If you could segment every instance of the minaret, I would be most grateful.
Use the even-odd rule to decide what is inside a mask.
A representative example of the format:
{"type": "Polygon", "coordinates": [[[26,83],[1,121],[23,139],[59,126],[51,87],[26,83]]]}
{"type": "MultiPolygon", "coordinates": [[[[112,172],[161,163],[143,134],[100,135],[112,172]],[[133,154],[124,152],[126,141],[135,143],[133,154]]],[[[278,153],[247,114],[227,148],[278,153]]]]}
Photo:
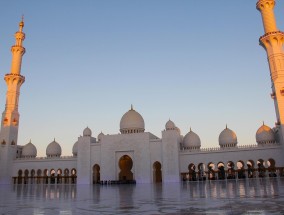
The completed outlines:
{"type": "Polygon", "coordinates": [[[284,53],[283,49],[284,37],[284,33],[278,30],[275,19],[274,12],[275,0],[258,0],[256,7],[261,13],[265,34],[261,36],[259,40],[261,46],[263,46],[267,53],[268,60],[270,69],[270,73],[272,85],[272,91],[271,96],[274,100],[277,120],[275,124],[280,138],[280,142],[284,145],[284,82],[284,53]]]}
{"type": "Polygon", "coordinates": [[[23,32],[24,23],[23,18],[19,24],[19,31],[15,33],[15,44],[11,48],[12,56],[12,60],[11,69],[10,73],[5,75],[4,79],[7,85],[6,102],[5,110],[2,115],[1,127],[0,136],[0,154],[1,158],[0,167],[0,184],[7,184],[11,183],[11,179],[12,161],[16,158],[17,148],[18,129],[19,123],[19,118],[18,105],[21,85],[25,82],[25,77],[20,74],[21,70],[22,57],[25,53],[25,49],[22,45],[25,38],[25,34],[23,32]]]}

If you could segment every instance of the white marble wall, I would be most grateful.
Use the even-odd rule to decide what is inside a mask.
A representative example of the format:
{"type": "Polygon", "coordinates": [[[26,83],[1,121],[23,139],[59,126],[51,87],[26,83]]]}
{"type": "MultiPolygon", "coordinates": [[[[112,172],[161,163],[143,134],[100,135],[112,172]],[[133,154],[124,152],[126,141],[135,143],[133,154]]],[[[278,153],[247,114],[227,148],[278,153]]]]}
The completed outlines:
{"type": "Polygon", "coordinates": [[[118,180],[118,175],[120,171],[118,164],[120,158],[124,155],[128,155],[132,159],[133,163],[132,171],[135,179],[138,183],[149,183],[152,181],[151,176],[152,167],[151,169],[150,148],[149,144],[150,140],[149,133],[134,133],[132,134],[105,135],[101,143],[101,180],[118,180]]]}
{"type": "Polygon", "coordinates": [[[78,137],[78,145],[77,164],[77,183],[80,184],[91,184],[92,178],[91,156],[91,149],[90,151],[91,145],[91,137],[88,136],[78,137]]]}
{"type": "Polygon", "coordinates": [[[166,183],[167,182],[178,182],[180,181],[179,160],[179,156],[180,142],[179,144],[180,136],[178,132],[179,131],[173,130],[162,131],[162,177],[163,175],[162,181],[166,183]]]}

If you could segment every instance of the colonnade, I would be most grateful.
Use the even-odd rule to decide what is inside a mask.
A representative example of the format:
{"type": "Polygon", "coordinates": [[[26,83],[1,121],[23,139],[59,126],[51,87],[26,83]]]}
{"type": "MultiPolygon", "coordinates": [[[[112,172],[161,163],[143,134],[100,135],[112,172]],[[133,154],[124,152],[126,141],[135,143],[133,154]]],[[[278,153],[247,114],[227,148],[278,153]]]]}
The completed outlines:
{"type": "Polygon", "coordinates": [[[77,174],[76,176],[77,171],[74,167],[70,172],[69,169],[65,169],[63,174],[62,169],[58,169],[56,172],[53,168],[50,171],[46,169],[43,171],[39,169],[38,171],[37,169],[37,174],[35,174],[35,170],[27,170],[27,169],[23,171],[22,170],[18,170],[18,176],[12,177],[13,183],[14,184],[76,184],[77,180],[77,174]]]}

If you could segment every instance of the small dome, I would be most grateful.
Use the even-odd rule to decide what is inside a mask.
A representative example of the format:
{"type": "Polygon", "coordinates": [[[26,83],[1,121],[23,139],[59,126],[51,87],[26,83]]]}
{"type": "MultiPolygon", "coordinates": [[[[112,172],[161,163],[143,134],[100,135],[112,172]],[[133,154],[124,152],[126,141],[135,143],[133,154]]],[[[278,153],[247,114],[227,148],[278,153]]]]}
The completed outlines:
{"type": "Polygon", "coordinates": [[[37,150],[35,146],[31,143],[31,141],[23,147],[22,152],[22,157],[31,157],[33,158],[37,156],[37,150]]]}
{"type": "Polygon", "coordinates": [[[275,134],[271,128],[263,123],[263,125],[257,130],[256,135],[256,142],[259,144],[274,143],[276,141],[275,136],[275,134]]]}
{"type": "Polygon", "coordinates": [[[120,123],[120,131],[122,134],[131,133],[139,133],[144,132],[145,128],[144,120],[142,116],[137,112],[133,109],[133,106],[131,106],[131,109],[122,116],[120,123]]]}
{"type": "Polygon", "coordinates": [[[92,132],[90,128],[86,127],[83,132],[83,136],[92,136],[92,132]]]}
{"type": "Polygon", "coordinates": [[[77,156],[78,150],[78,141],[76,141],[73,146],[72,150],[73,156],[77,156]]]}
{"type": "Polygon", "coordinates": [[[61,155],[61,147],[55,140],[54,138],[54,141],[49,144],[46,149],[46,153],[47,157],[60,157],[61,155]]]}
{"type": "Polygon", "coordinates": [[[181,130],[177,127],[175,127],[175,130],[180,134],[181,134],[181,130]]]}
{"type": "Polygon", "coordinates": [[[165,126],[166,130],[175,130],[176,126],[175,126],[174,122],[169,119],[165,126]]]}
{"type": "Polygon", "coordinates": [[[100,142],[102,138],[104,135],[102,132],[98,135],[98,141],[100,142]]]}
{"type": "Polygon", "coordinates": [[[199,136],[190,129],[190,130],[185,136],[183,139],[183,147],[193,149],[200,149],[201,145],[201,142],[199,136]]]}
{"type": "Polygon", "coordinates": [[[226,128],[220,133],[219,138],[219,143],[220,147],[235,147],[237,144],[237,137],[234,131],[230,130],[226,125],[226,128]]]}

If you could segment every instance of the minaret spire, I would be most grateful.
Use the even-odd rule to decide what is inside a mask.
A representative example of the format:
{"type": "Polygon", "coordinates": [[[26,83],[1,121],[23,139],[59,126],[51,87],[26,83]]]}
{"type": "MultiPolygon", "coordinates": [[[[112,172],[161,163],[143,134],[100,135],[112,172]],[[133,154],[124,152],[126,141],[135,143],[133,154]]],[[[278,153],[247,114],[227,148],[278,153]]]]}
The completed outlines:
{"type": "Polygon", "coordinates": [[[263,46],[267,53],[268,60],[270,69],[270,73],[272,85],[272,97],[274,101],[277,119],[276,126],[280,131],[280,140],[284,145],[284,137],[283,139],[284,131],[284,71],[284,54],[283,50],[284,38],[284,33],[278,30],[276,23],[275,15],[274,14],[275,0],[258,0],[256,7],[260,12],[262,16],[262,18],[265,34],[260,37],[259,41],[261,46],[263,46]]]}
{"type": "Polygon", "coordinates": [[[12,62],[10,74],[6,74],[4,78],[7,84],[6,103],[5,109],[2,116],[0,139],[0,142],[4,140],[8,144],[12,142],[15,144],[17,143],[18,129],[19,118],[18,105],[20,93],[20,86],[25,82],[25,77],[20,74],[21,68],[22,57],[25,52],[25,48],[22,45],[24,38],[25,40],[25,35],[22,31],[24,26],[23,16],[19,26],[19,31],[15,33],[15,37],[16,43],[11,47],[12,57],[12,62]]]}
{"type": "Polygon", "coordinates": [[[23,17],[21,21],[19,24],[19,31],[15,33],[15,37],[16,43],[11,47],[12,57],[11,73],[5,75],[4,79],[5,79],[7,85],[6,102],[6,107],[4,113],[3,111],[2,127],[5,126],[18,126],[19,116],[18,109],[18,105],[21,85],[23,84],[25,80],[24,76],[20,75],[21,71],[22,56],[23,56],[25,52],[25,48],[22,45],[23,42],[25,38],[25,34],[22,32],[24,25],[23,17]]]}
{"type": "Polygon", "coordinates": [[[13,161],[16,157],[17,151],[17,142],[18,136],[19,116],[18,107],[20,92],[20,86],[25,82],[25,77],[21,75],[21,69],[22,57],[25,53],[25,49],[23,46],[23,42],[25,38],[25,34],[23,32],[24,23],[23,18],[19,24],[19,30],[15,34],[15,44],[11,48],[12,56],[12,60],[10,73],[5,75],[4,79],[7,85],[6,102],[5,109],[2,115],[0,137],[0,145],[1,143],[0,152],[1,161],[0,166],[0,184],[7,184],[11,183],[11,166],[13,161]]]}
{"type": "Polygon", "coordinates": [[[19,24],[19,31],[15,33],[15,45],[11,47],[12,57],[11,72],[9,73],[14,74],[20,74],[21,69],[22,57],[25,53],[25,49],[23,46],[23,42],[25,38],[25,34],[23,31],[24,23],[23,16],[22,19],[20,23],[19,24]]]}
{"type": "Polygon", "coordinates": [[[19,24],[19,32],[22,32],[24,25],[24,15],[22,15],[22,19],[20,23],[19,24]]]}

